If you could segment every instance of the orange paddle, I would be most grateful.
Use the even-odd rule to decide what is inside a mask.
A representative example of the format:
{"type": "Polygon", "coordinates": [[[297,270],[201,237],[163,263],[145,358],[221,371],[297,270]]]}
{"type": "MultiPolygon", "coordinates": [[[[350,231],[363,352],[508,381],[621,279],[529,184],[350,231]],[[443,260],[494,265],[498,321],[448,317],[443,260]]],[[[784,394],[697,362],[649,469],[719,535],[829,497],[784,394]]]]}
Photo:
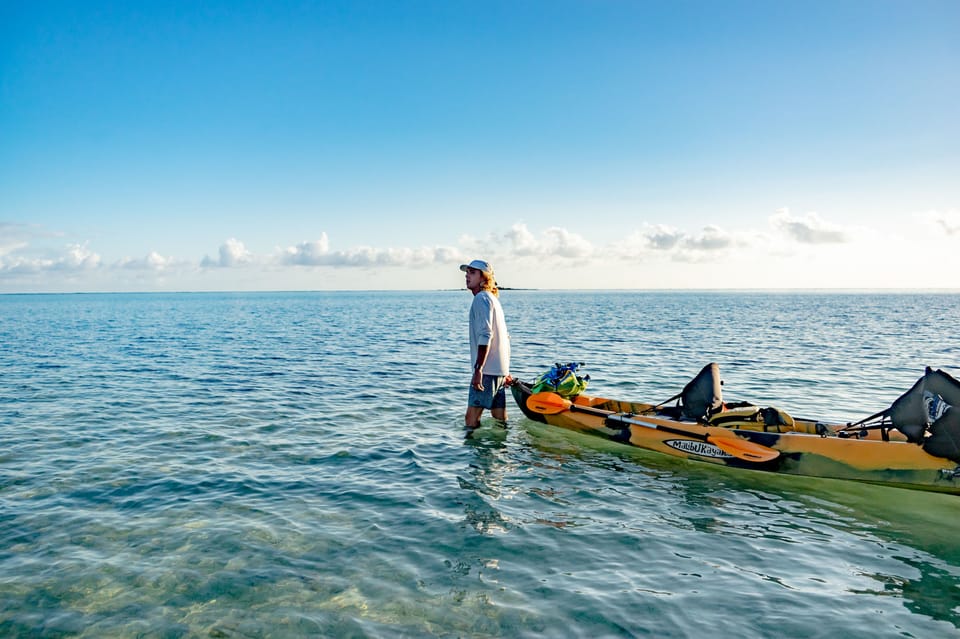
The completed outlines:
{"type": "MultiPolygon", "coordinates": [[[[724,437],[693,432],[681,428],[676,428],[632,418],[624,415],[620,415],[613,419],[608,420],[621,424],[635,425],[702,440],[711,443],[730,455],[746,461],[759,463],[773,460],[780,456],[780,451],[734,436],[724,437]]],[[[595,408],[580,406],[552,392],[541,392],[528,397],[526,406],[535,412],[543,414],[557,414],[568,410],[608,416],[617,415],[613,412],[595,408]]]]}

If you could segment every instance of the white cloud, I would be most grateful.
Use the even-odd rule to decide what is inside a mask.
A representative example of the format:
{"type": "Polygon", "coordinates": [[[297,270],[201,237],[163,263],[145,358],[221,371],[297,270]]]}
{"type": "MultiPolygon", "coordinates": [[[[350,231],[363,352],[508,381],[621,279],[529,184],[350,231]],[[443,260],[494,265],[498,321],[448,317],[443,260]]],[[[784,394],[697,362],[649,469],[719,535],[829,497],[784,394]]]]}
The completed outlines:
{"type": "Polygon", "coordinates": [[[576,259],[586,259],[594,256],[594,249],[591,243],[578,234],[557,227],[553,227],[546,230],[544,234],[544,239],[547,255],[576,259]]]}
{"type": "Polygon", "coordinates": [[[675,261],[696,263],[714,261],[720,259],[726,259],[730,249],[738,245],[747,246],[751,243],[750,239],[738,239],[726,231],[716,226],[711,225],[703,228],[697,235],[684,236],[679,244],[678,249],[672,257],[675,261]]]}
{"type": "Polygon", "coordinates": [[[62,270],[82,270],[95,269],[101,266],[101,256],[89,250],[85,244],[73,244],[68,246],[66,254],[59,260],[55,264],[55,268],[62,270]]]}
{"type": "Polygon", "coordinates": [[[678,230],[662,224],[658,224],[647,228],[634,237],[640,241],[646,248],[659,251],[667,251],[676,248],[684,238],[684,234],[678,230]]]}
{"type": "Polygon", "coordinates": [[[771,225],[789,238],[803,244],[837,244],[849,242],[851,238],[849,233],[840,227],[826,222],[816,212],[811,212],[802,218],[791,215],[788,209],[782,209],[769,218],[771,225]]]}
{"type": "Polygon", "coordinates": [[[701,251],[714,251],[725,250],[734,244],[734,240],[731,235],[719,227],[711,225],[703,228],[699,235],[685,239],[684,246],[689,249],[701,251]]]}
{"type": "Polygon", "coordinates": [[[49,232],[38,226],[31,224],[0,222],[0,258],[23,250],[38,240],[42,240],[59,237],[60,234],[49,232]]]}
{"type": "Polygon", "coordinates": [[[137,259],[131,258],[126,258],[117,262],[116,267],[122,269],[148,271],[162,271],[181,266],[186,266],[185,262],[177,262],[173,258],[163,256],[155,251],[152,251],[142,258],[137,259]]]}
{"type": "Polygon", "coordinates": [[[555,227],[547,228],[539,237],[530,231],[525,223],[516,223],[505,233],[492,233],[481,239],[464,236],[461,240],[465,253],[474,256],[482,256],[498,260],[529,258],[546,259],[559,258],[567,260],[587,260],[596,254],[594,246],[583,237],[566,229],[555,227]]]}
{"type": "Polygon", "coordinates": [[[25,248],[29,245],[27,241],[17,241],[9,237],[3,237],[0,241],[0,258],[2,258],[6,255],[13,253],[25,248]]]}
{"type": "Polygon", "coordinates": [[[229,268],[247,265],[253,262],[253,256],[246,248],[244,243],[234,238],[229,238],[219,249],[219,259],[215,260],[205,256],[201,262],[201,266],[205,268],[229,268]]]}
{"type": "MultiPolygon", "coordinates": [[[[18,275],[51,272],[67,273],[89,271],[100,269],[102,262],[100,255],[89,250],[85,244],[71,244],[66,246],[64,251],[57,257],[32,257],[28,255],[20,254],[20,247],[12,249],[7,255],[0,255],[0,274],[18,275]]],[[[28,245],[24,244],[23,249],[28,245]]]]}
{"type": "Polygon", "coordinates": [[[614,243],[606,253],[630,261],[639,262],[666,258],[674,261],[697,263],[723,258],[730,249],[737,246],[749,246],[751,242],[750,236],[736,236],[715,225],[709,225],[701,229],[699,233],[693,234],[662,224],[653,225],[645,224],[640,230],[629,235],[622,241],[614,243]]]}
{"type": "Polygon", "coordinates": [[[943,211],[935,210],[929,211],[920,215],[921,219],[932,225],[939,230],[949,236],[960,236],[960,210],[952,209],[943,211]]]}
{"type": "Polygon", "coordinates": [[[300,243],[296,246],[285,249],[281,255],[280,262],[286,264],[313,266],[318,265],[322,265],[328,256],[329,246],[329,241],[326,233],[324,232],[319,240],[300,243]]]}
{"type": "Polygon", "coordinates": [[[6,255],[28,246],[28,233],[26,233],[26,226],[21,224],[4,223],[0,223],[0,258],[6,255]]]}
{"type": "Polygon", "coordinates": [[[380,249],[372,247],[358,247],[346,250],[330,251],[328,235],[324,232],[319,240],[304,242],[280,251],[276,261],[283,265],[346,268],[372,268],[377,267],[420,268],[438,264],[446,264],[462,260],[462,255],[458,250],[448,247],[395,248],[380,249]]]}
{"type": "MultiPolygon", "coordinates": [[[[477,257],[492,260],[501,275],[521,286],[554,286],[558,277],[575,287],[601,282],[608,286],[637,287],[649,281],[681,288],[709,277],[728,285],[753,286],[870,285],[875,270],[856,271],[857,264],[867,264],[883,242],[899,242],[906,246],[928,246],[934,240],[947,247],[960,235],[960,212],[952,209],[915,214],[910,234],[881,233],[879,229],[840,227],[812,213],[796,217],[785,208],[768,218],[770,227],[729,230],[711,223],[693,232],[663,224],[643,224],[634,232],[597,245],[571,229],[555,226],[533,230],[521,222],[482,237],[463,236],[454,245],[388,248],[361,246],[333,249],[328,235],[259,254],[238,238],[229,238],[219,247],[215,258],[204,256],[201,261],[176,259],[152,250],[142,257],[107,262],[86,243],[49,245],[55,234],[24,224],[0,223],[0,290],[157,290],[173,285],[183,290],[272,288],[279,285],[296,287],[446,286],[455,276],[449,267],[477,257]],[[817,276],[809,268],[799,277],[794,266],[800,258],[808,264],[831,264],[830,273],[817,276]],[[842,284],[830,277],[848,262],[842,284]],[[629,261],[632,270],[624,270],[618,260],[629,261]]],[[[883,281],[910,283],[911,261],[905,260],[896,267],[901,279],[883,281]]],[[[918,285],[931,285],[928,278],[917,277],[918,285]]]]}
{"type": "MultiPolygon", "coordinates": [[[[525,224],[517,223],[502,237],[511,248],[511,255],[518,257],[535,257],[540,256],[543,252],[542,244],[536,238],[529,230],[525,224]]],[[[490,243],[492,245],[501,245],[504,243],[492,237],[490,243]]]]}

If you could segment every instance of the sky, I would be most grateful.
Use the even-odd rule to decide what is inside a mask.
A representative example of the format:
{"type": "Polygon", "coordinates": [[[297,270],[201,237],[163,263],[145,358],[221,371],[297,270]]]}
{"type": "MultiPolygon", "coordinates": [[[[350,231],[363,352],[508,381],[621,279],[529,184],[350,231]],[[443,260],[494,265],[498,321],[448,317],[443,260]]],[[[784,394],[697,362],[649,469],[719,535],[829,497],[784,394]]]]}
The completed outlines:
{"type": "Polygon", "coordinates": [[[117,1],[6,1],[0,4],[0,293],[35,292],[451,289],[464,286],[459,264],[479,257],[491,261],[503,288],[626,289],[960,288],[960,3],[955,0],[591,0],[117,1]]]}

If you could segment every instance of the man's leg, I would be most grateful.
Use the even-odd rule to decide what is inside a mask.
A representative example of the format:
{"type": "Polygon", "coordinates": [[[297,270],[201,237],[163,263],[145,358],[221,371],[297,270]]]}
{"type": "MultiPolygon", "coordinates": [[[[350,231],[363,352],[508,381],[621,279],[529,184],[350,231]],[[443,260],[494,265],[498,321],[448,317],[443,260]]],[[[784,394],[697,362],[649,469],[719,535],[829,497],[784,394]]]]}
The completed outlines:
{"type": "Polygon", "coordinates": [[[497,378],[491,405],[491,414],[494,419],[504,423],[507,421],[506,400],[506,378],[497,378]]]}
{"type": "Polygon", "coordinates": [[[480,419],[483,411],[483,407],[473,406],[468,406],[465,417],[465,424],[467,428],[476,428],[480,426],[480,419]]]}

